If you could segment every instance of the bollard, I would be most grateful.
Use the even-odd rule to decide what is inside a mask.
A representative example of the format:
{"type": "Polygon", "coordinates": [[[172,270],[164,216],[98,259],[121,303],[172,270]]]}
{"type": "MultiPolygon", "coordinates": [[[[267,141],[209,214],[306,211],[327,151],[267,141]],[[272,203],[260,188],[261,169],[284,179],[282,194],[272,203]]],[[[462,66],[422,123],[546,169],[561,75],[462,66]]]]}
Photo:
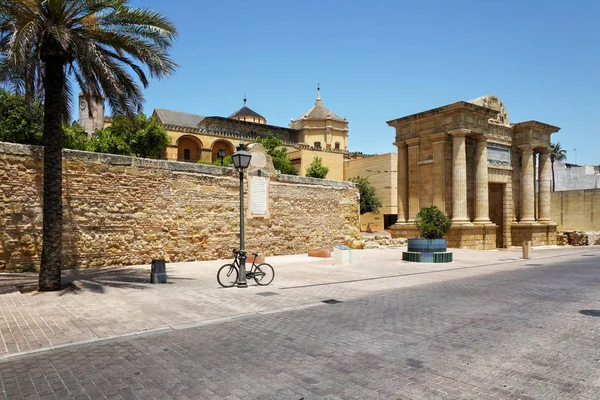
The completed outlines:
{"type": "Polygon", "coordinates": [[[531,245],[531,241],[524,241],[522,245],[523,257],[525,259],[530,259],[531,245]]]}
{"type": "Polygon", "coordinates": [[[151,275],[150,279],[151,283],[167,283],[167,279],[166,268],[165,260],[161,259],[153,259],[151,266],[151,275]]]}

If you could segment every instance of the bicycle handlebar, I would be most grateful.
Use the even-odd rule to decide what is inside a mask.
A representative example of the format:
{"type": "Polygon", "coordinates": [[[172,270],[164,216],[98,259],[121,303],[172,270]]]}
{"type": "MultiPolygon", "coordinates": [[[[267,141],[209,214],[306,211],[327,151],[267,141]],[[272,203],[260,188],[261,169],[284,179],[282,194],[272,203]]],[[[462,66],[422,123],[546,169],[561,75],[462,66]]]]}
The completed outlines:
{"type": "MultiPolygon", "coordinates": [[[[232,248],[232,252],[237,255],[241,253],[241,251],[234,248],[233,250],[232,248]]],[[[251,254],[255,256],[256,257],[260,256],[258,255],[260,254],[250,252],[249,254],[251,254]]],[[[243,251],[243,253],[248,253],[245,251],[243,251]]]]}

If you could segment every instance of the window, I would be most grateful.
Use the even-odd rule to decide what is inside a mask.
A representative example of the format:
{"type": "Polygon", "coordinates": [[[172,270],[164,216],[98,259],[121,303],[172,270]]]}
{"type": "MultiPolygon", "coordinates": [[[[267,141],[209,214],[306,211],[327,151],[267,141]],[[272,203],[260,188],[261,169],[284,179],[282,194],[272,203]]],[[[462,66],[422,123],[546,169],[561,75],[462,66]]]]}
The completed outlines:
{"type": "Polygon", "coordinates": [[[184,160],[189,161],[191,160],[191,150],[189,149],[184,149],[184,160]]]}
{"type": "Polygon", "coordinates": [[[314,142],[314,147],[315,149],[319,149],[320,151],[321,147],[321,142],[314,142]]]}
{"type": "Polygon", "coordinates": [[[338,142],[335,143],[335,148],[333,149],[337,150],[340,150],[340,143],[338,142]]]}

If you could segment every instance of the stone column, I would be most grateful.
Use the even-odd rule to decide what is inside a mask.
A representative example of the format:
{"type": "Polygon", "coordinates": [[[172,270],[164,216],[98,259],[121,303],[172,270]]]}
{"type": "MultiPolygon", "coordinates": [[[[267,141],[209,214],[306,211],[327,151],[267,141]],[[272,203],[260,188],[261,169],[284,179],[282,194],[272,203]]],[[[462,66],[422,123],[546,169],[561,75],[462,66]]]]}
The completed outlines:
{"type": "Polygon", "coordinates": [[[478,224],[490,224],[491,222],[489,218],[489,190],[488,169],[487,138],[483,136],[477,139],[475,153],[475,217],[474,222],[478,224]]]}
{"type": "Polygon", "coordinates": [[[416,216],[420,210],[419,205],[419,167],[418,163],[420,138],[416,138],[405,141],[408,146],[408,200],[409,216],[408,223],[414,223],[416,216]]]}
{"type": "Polygon", "coordinates": [[[397,223],[406,223],[408,210],[408,150],[405,142],[396,142],[395,144],[398,149],[397,180],[397,210],[398,218],[397,223]]]}
{"type": "Polygon", "coordinates": [[[430,137],[432,141],[433,149],[433,205],[435,206],[443,212],[446,213],[445,199],[446,187],[445,170],[446,172],[445,155],[445,146],[448,135],[446,132],[439,132],[431,135],[430,137]]]}
{"type": "Polygon", "coordinates": [[[453,164],[452,169],[453,173],[452,180],[452,202],[453,206],[452,213],[452,223],[470,223],[467,214],[467,182],[466,149],[466,135],[469,131],[465,129],[461,129],[449,133],[453,136],[453,164]]]}
{"type": "Polygon", "coordinates": [[[550,202],[551,194],[551,165],[550,154],[551,150],[549,148],[540,151],[539,162],[539,215],[538,222],[543,223],[551,223],[551,211],[550,202]]]}
{"type": "Polygon", "coordinates": [[[522,153],[521,158],[521,218],[520,222],[525,223],[531,223],[535,222],[535,197],[533,147],[531,146],[521,146],[520,148],[522,153]]]}

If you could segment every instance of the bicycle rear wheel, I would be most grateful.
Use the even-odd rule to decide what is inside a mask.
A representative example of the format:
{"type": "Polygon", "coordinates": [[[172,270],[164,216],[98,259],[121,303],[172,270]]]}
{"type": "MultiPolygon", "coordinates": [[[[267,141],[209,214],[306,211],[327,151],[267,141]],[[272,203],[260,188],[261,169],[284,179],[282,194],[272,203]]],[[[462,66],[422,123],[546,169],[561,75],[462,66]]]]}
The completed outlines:
{"type": "Polygon", "coordinates": [[[266,285],[270,284],[273,280],[275,275],[274,270],[271,265],[264,263],[257,266],[254,272],[254,279],[258,285],[266,285]]]}
{"type": "Polygon", "coordinates": [[[238,279],[238,269],[232,264],[227,264],[222,266],[219,270],[217,274],[217,279],[219,284],[224,287],[230,287],[234,286],[238,279]]]}

